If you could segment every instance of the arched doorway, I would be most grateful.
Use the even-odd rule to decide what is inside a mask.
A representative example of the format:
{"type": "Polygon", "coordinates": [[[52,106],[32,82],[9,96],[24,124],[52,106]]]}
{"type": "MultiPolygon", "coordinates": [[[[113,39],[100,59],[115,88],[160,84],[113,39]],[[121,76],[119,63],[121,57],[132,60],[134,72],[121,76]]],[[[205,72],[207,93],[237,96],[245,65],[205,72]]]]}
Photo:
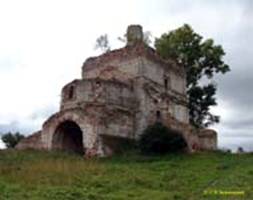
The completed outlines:
{"type": "Polygon", "coordinates": [[[75,122],[71,121],[65,121],[61,123],[60,123],[56,129],[54,133],[53,138],[52,145],[53,149],[59,150],[70,151],[78,153],[83,154],[84,152],[83,142],[82,131],[79,126],[75,122]]]}

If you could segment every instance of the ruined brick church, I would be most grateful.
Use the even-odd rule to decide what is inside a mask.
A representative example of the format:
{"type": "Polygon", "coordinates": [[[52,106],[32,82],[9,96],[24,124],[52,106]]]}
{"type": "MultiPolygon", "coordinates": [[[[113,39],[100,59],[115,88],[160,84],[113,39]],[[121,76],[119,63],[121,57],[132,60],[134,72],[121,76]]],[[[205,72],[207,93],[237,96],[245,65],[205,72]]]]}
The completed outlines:
{"type": "Polygon", "coordinates": [[[127,43],[125,47],[107,52],[99,56],[88,58],[84,63],[82,67],[82,78],[74,80],[63,87],[61,94],[61,103],[59,112],[52,115],[43,125],[42,130],[35,133],[21,141],[17,146],[17,149],[33,148],[37,149],[54,150],[69,150],[88,155],[95,156],[105,156],[113,154],[122,139],[137,139],[146,127],[158,121],[169,127],[180,131],[187,143],[189,152],[200,150],[212,150],[216,149],[217,143],[217,135],[215,131],[208,129],[197,130],[190,125],[187,106],[186,85],[186,74],[182,66],[172,60],[164,60],[157,54],[155,50],[147,46],[143,41],[143,36],[142,27],[138,25],[130,25],[127,30],[127,43]]]}

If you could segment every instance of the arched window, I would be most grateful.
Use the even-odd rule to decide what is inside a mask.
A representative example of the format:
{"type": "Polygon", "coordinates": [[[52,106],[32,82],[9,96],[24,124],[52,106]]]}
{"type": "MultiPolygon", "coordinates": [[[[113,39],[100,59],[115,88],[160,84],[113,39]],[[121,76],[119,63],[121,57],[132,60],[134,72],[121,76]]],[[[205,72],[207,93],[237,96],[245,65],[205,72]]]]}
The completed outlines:
{"type": "Polygon", "coordinates": [[[101,85],[100,81],[96,81],[96,86],[98,87],[102,86],[101,85]]]}
{"type": "Polygon", "coordinates": [[[164,78],[164,86],[167,91],[168,88],[168,79],[166,78],[164,78]]]}
{"type": "Polygon", "coordinates": [[[161,113],[158,109],[158,111],[156,111],[156,120],[159,121],[161,120],[161,113]]]}
{"type": "Polygon", "coordinates": [[[70,86],[68,94],[68,99],[73,99],[74,95],[74,86],[70,86]]]}

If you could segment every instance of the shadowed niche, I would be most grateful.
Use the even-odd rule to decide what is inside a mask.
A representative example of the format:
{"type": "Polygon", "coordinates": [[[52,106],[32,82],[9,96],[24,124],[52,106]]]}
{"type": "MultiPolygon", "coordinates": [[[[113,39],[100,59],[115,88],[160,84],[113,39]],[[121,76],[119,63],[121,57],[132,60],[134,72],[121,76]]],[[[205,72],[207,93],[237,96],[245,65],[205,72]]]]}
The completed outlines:
{"type": "Polygon", "coordinates": [[[82,132],[80,128],[75,122],[71,121],[65,121],[58,125],[58,126],[53,136],[53,143],[52,145],[54,150],[61,150],[79,153],[79,154],[83,154],[84,153],[84,149],[82,141],[82,132]]]}

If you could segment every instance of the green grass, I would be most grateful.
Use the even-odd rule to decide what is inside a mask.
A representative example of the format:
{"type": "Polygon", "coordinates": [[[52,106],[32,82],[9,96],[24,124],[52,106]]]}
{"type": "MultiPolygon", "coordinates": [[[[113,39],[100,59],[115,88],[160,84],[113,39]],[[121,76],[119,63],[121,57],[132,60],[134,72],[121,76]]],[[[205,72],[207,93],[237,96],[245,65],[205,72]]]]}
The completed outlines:
{"type": "Polygon", "coordinates": [[[117,156],[109,158],[85,160],[81,157],[77,155],[59,152],[19,151],[11,150],[0,152],[0,200],[10,199],[16,200],[31,199],[38,200],[43,199],[92,200],[121,200],[125,199],[156,200],[179,199],[183,200],[216,199],[253,199],[253,154],[244,154],[238,155],[219,153],[202,153],[191,155],[171,155],[160,157],[147,157],[132,153],[128,153],[121,156],[117,156]],[[229,196],[210,194],[204,195],[204,191],[209,191],[214,192],[215,190],[222,191],[245,191],[245,196],[227,195],[229,196]]]}

